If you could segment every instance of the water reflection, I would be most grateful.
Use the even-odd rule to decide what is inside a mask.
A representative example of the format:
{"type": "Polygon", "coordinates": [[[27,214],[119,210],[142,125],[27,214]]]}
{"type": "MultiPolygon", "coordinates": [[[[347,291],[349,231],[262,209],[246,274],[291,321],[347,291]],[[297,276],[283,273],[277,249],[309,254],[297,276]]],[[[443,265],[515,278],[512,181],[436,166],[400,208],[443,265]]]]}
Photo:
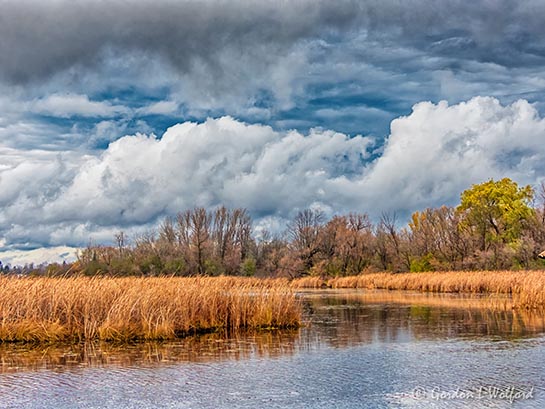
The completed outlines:
{"type": "Polygon", "coordinates": [[[37,370],[44,369],[61,370],[65,368],[73,369],[91,367],[114,366],[122,367],[166,365],[179,362],[199,362],[218,361],[230,359],[271,358],[292,354],[299,334],[295,329],[282,331],[223,333],[216,333],[186,338],[170,342],[145,342],[130,344],[115,344],[104,342],[95,342],[67,345],[0,344],[0,372],[16,372],[22,370],[37,370]]]}
{"type": "Polygon", "coordinates": [[[304,332],[306,344],[326,343],[339,347],[345,347],[362,343],[409,342],[446,338],[477,338],[485,336],[489,339],[502,339],[515,340],[545,332],[545,318],[543,314],[529,311],[511,309],[509,298],[468,296],[448,294],[429,294],[385,291],[327,290],[305,292],[308,322],[316,330],[304,332]]]}
{"type": "Polygon", "coordinates": [[[90,343],[75,345],[34,346],[22,344],[0,344],[0,373],[42,370],[75,370],[92,367],[131,367],[162,366],[182,362],[217,362],[226,360],[273,359],[298,353],[330,348],[343,348],[363,344],[407,343],[431,340],[466,339],[507,340],[514,341],[545,332],[545,319],[543,315],[509,309],[509,299],[381,291],[341,290],[321,290],[302,292],[305,314],[305,326],[299,330],[290,330],[259,332],[217,333],[187,338],[173,342],[151,342],[132,344],[90,343]]]}
{"type": "Polygon", "coordinates": [[[510,301],[450,296],[345,290],[304,292],[306,326],[297,331],[282,331],[208,335],[188,338],[174,342],[121,345],[103,343],[63,346],[0,345],[0,408],[57,409],[88,408],[251,408],[262,407],[284,409],[375,408],[452,408],[478,408],[545,407],[545,353],[544,320],[542,316],[505,308],[510,301]],[[479,390],[483,387],[535,389],[533,399],[511,402],[493,398],[467,400],[461,399],[439,401],[430,396],[415,396],[413,391],[434,391],[479,390]]]}

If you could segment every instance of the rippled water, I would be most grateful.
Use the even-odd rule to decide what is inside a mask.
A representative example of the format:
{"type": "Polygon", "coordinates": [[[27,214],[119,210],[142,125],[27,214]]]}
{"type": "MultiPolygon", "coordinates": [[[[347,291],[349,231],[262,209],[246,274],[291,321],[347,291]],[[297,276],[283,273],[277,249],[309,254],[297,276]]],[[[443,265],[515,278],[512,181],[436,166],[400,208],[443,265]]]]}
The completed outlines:
{"type": "Polygon", "coordinates": [[[506,407],[545,408],[545,320],[543,315],[523,313],[501,308],[502,300],[486,300],[440,295],[425,295],[390,292],[324,291],[304,293],[306,326],[298,331],[281,331],[225,335],[213,334],[166,343],[145,343],[133,345],[91,344],[76,346],[30,348],[22,345],[0,345],[0,408],[353,408],[446,407],[501,408],[506,407]]]}

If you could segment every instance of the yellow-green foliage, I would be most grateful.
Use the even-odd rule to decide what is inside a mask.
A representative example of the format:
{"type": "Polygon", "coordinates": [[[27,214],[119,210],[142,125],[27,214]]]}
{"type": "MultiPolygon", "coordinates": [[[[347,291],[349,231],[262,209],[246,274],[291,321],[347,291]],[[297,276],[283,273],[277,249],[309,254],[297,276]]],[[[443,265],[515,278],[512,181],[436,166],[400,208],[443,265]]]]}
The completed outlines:
{"type": "Polygon", "coordinates": [[[511,242],[520,236],[523,222],[531,217],[532,211],[530,204],[533,197],[533,190],[529,185],[520,188],[517,183],[508,178],[497,181],[492,180],[476,185],[462,193],[461,202],[457,210],[465,214],[465,223],[476,230],[482,235],[484,240],[495,241],[511,242]]]}
{"type": "Polygon", "coordinates": [[[76,341],[92,339],[113,340],[152,339],[171,339],[188,333],[218,329],[294,327],[300,325],[301,311],[300,304],[286,280],[264,280],[235,277],[204,277],[182,278],[178,277],[126,278],[91,277],[53,278],[27,278],[1,277],[0,282],[0,341],[76,341]]]}

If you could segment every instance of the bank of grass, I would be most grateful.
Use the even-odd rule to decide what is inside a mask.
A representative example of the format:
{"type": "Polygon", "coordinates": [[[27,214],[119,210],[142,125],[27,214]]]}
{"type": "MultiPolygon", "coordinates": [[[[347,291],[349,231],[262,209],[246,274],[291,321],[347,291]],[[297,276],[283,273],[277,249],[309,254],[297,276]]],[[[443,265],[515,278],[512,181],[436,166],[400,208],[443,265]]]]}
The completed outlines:
{"type": "Polygon", "coordinates": [[[1,277],[0,282],[0,341],[58,342],[90,340],[94,339],[115,341],[172,339],[189,334],[224,329],[233,330],[245,328],[279,328],[296,327],[301,323],[301,304],[286,280],[263,280],[248,278],[222,277],[194,277],[190,278],[170,277],[141,278],[137,277],[118,278],[104,277],[32,278],[1,277]]]}
{"type": "Polygon", "coordinates": [[[405,290],[430,292],[485,294],[499,294],[511,296],[513,307],[529,309],[545,309],[545,271],[451,271],[449,272],[398,273],[376,273],[353,276],[331,278],[327,280],[317,280],[311,276],[294,280],[290,284],[295,288],[318,288],[322,287],[339,288],[381,289],[392,290],[405,290]]]}

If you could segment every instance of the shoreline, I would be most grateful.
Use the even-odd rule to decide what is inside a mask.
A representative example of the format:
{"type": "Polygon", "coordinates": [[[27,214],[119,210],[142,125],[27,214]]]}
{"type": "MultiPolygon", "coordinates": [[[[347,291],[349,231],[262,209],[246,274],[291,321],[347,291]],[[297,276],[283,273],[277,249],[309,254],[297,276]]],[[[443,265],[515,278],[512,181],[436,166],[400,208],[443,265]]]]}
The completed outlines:
{"type": "Polygon", "coordinates": [[[211,277],[113,277],[104,276],[84,277],[0,277],[0,343],[13,342],[44,343],[70,343],[94,340],[113,342],[135,342],[155,340],[173,340],[195,335],[225,331],[289,329],[303,326],[302,300],[298,295],[297,290],[314,289],[319,293],[321,289],[394,290],[402,297],[406,295],[433,293],[479,295],[487,305],[482,307],[538,312],[545,312],[545,271],[452,271],[416,273],[371,273],[326,279],[310,276],[289,281],[282,278],[251,278],[227,276],[211,277]]]}
{"type": "Polygon", "coordinates": [[[405,273],[369,273],[352,276],[329,278],[325,279],[318,277],[307,277],[291,280],[291,286],[296,289],[301,288],[326,288],[339,289],[343,288],[366,289],[374,289],[427,292],[436,293],[454,293],[511,295],[514,308],[533,310],[545,310],[545,271],[535,270],[533,271],[457,271],[435,272],[405,273]]]}

